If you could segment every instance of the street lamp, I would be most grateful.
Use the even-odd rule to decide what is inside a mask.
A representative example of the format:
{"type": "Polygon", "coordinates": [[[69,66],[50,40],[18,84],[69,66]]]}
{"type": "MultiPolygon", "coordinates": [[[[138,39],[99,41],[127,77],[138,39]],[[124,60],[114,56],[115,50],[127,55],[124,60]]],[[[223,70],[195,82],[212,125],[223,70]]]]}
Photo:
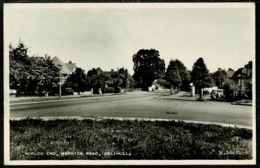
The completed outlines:
{"type": "Polygon", "coordinates": [[[62,65],[60,64],[58,64],[59,70],[60,68],[59,73],[59,99],[61,99],[61,73],[62,65]]]}

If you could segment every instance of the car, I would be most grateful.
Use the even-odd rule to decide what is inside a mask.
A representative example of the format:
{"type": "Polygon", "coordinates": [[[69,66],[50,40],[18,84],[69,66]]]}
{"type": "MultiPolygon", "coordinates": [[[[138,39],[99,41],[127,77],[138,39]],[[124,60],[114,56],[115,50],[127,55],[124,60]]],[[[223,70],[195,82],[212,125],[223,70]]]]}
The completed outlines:
{"type": "Polygon", "coordinates": [[[213,89],[211,93],[211,99],[214,100],[223,100],[225,98],[224,91],[223,89],[213,89]]]}
{"type": "Polygon", "coordinates": [[[74,90],[73,92],[72,88],[65,88],[63,89],[62,90],[62,95],[73,95],[74,90]]]}

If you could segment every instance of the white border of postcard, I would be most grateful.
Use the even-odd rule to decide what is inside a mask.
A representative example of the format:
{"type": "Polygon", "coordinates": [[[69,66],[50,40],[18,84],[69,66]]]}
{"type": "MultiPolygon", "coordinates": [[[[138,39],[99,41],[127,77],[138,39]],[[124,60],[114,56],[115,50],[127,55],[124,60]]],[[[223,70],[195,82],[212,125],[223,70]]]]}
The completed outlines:
{"type": "MultiPolygon", "coordinates": [[[[180,8],[225,8],[229,9],[236,8],[247,8],[251,9],[253,14],[252,16],[255,20],[255,3],[101,3],[58,3],[25,3],[21,4],[17,3],[13,4],[9,3],[4,5],[4,108],[4,152],[4,164],[7,165],[252,165],[256,164],[256,111],[255,100],[256,96],[254,91],[253,96],[252,117],[253,143],[253,147],[252,152],[253,160],[61,160],[55,160],[23,161],[10,161],[10,151],[9,143],[10,145],[9,132],[9,77],[9,56],[8,37],[6,32],[9,29],[6,26],[8,22],[6,15],[9,9],[15,9],[20,8],[27,9],[32,8],[36,9],[59,8],[65,8],[63,9],[72,8],[76,9],[83,8],[108,8],[112,9],[117,8],[180,8]]],[[[255,84],[255,56],[253,62],[253,90],[256,91],[255,84]]],[[[252,25],[252,31],[256,32],[255,31],[255,25],[252,25]]]]}

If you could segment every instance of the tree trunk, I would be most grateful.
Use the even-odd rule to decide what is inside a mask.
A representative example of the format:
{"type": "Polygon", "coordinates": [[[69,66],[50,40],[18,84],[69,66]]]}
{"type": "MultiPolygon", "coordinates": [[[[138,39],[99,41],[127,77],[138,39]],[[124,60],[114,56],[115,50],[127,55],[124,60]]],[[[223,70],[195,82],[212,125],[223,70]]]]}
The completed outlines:
{"type": "Polygon", "coordinates": [[[202,89],[200,87],[200,93],[199,91],[200,95],[200,101],[202,98],[202,89]]]}
{"type": "Polygon", "coordinates": [[[173,86],[171,84],[171,93],[173,96],[173,86]]]}

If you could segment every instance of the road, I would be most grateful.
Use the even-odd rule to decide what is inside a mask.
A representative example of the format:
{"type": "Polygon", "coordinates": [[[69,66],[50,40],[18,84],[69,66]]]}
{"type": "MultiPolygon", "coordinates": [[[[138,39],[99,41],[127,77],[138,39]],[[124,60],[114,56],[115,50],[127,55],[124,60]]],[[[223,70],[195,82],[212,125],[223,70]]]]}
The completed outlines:
{"type": "Polygon", "coordinates": [[[10,104],[10,119],[25,117],[59,117],[70,116],[93,117],[130,117],[153,118],[187,120],[206,122],[212,122],[248,126],[252,126],[252,106],[231,105],[230,103],[222,102],[214,102],[210,101],[206,102],[189,101],[166,99],[159,95],[163,93],[151,92],[134,92],[121,95],[100,97],[57,101],[40,102],[17,104],[10,104]]]}

